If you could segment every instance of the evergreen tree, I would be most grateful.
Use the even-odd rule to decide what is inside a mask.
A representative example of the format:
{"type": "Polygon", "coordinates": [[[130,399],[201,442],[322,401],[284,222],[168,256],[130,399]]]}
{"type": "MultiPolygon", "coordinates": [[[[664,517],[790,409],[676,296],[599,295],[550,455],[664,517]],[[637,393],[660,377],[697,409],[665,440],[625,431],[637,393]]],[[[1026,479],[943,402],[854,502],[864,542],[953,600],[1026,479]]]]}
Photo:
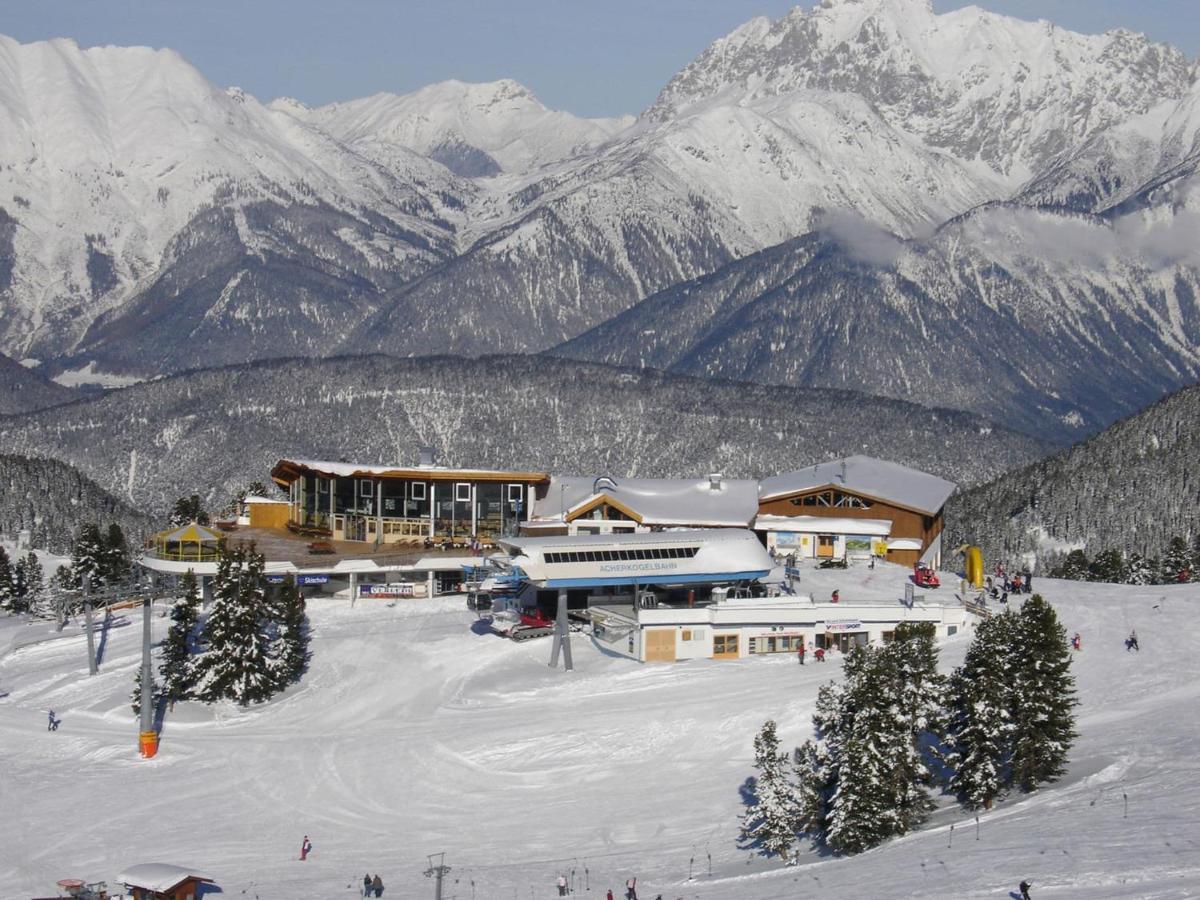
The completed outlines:
{"type": "Polygon", "coordinates": [[[962,665],[951,678],[948,703],[947,742],[947,762],[953,772],[948,785],[969,807],[989,809],[1011,781],[1011,751],[1013,692],[1017,664],[1016,651],[1019,638],[1017,617],[1008,611],[980,622],[962,665]]]}
{"type": "Polygon", "coordinates": [[[1162,560],[1162,580],[1166,583],[1175,583],[1188,581],[1191,577],[1192,555],[1187,543],[1182,537],[1176,536],[1171,539],[1162,560]]]}
{"type": "Polygon", "coordinates": [[[1042,783],[1055,780],[1064,772],[1069,750],[1077,734],[1074,729],[1074,708],[1077,704],[1074,689],[1074,680],[1070,673],[1071,657],[1065,631],[1051,605],[1037,593],[1023,604],[1017,619],[1017,638],[1021,654],[1012,696],[1012,765],[1014,781],[1025,791],[1030,791],[1042,783]]]}
{"type": "Polygon", "coordinates": [[[171,612],[172,624],[161,649],[161,662],[159,670],[162,694],[171,704],[191,697],[195,684],[196,668],[192,657],[194,632],[197,624],[200,599],[195,575],[190,569],[183,577],[181,585],[182,596],[175,603],[171,612]]]}
{"type": "Polygon", "coordinates": [[[18,562],[16,582],[19,587],[19,599],[20,607],[19,611],[40,612],[45,595],[42,567],[35,553],[31,551],[18,562]]]}
{"type": "Polygon", "coordinates": [[[309,643],[309,629],[303,597],[292,576],[288,575],[280,589],[275,605],[275,618],[277,623],[276,684],[279,689],[299,681],[306,670],[310,658],[309,643]]]}
{"type": "Polygon", "coordinates": [[[742,838],[760,847],[765,855],[778,855],[786,862],[795,843],[800,814],[795,787],[790,780],[787,754],[780,752],[775,721],[767,720],[754,740],[755,767],[758,772],[755,790],[756,802],[742,818],[742,838]]]}
{"type": "Polygon", "coordinates": [[[277,678],[270,652],[269,613],[265,598],[265,584],[263,576],[264,558],[254,547],[239,544],[235,548],[222,551],[214,581],[214,601],[202,632],[209,649],[203,658],[198,695],[207,702],[228,698],[243,706],[268,699],[276,688],[277,678]]]}
{"type": "Polygon", "coordinates": [[[87,584],[93,592],[103,584],[105,553],[104,541],[98,525],[90,522],[82,525],[72,548],[72,571],[76,586],[82,588],[87,584]]]}
{"type": "Polygon", "coordinates": [[[1073,580],[1087,580],[1089,572],[1090,563],[1086,553],[1081,549],[1076,549],[1071,551],[1051,573],[1052,577],[1073,580]]]}
{"type": "Polygon", "coordinates": [[[127,581],[130,575],[131,567],[129,549],[122,529],[118,523],[111,523],[104,538],[102,549],[101,568],[101,575],[106,584],[112,585],[127,581]]]}
{"type": "Polygon", "coordinates": [[[829,804],[837,785],[837,774],[842,759],[848,721],[843,700],[845,689],[843,685],[828,683],[819,687],[813,719],[817,740],[809,740],[797,750],[795,762],[798,812],[798,832],[808,835],[814,843],[823,843],[828,826],[829,804]]]}
{"type": "Polygon", "coordinates": [[[1130,555],[1126,572],[1125,583],[1136,585],[1144,585],[1153,583],[1158,566],[1137,552],[1130,555]]]}
{"type": "Polygon", "coordinates": [[[13,611],[15,598],[12,567],[9,556],[4,548],[0,545],[0,609],[13,611]]]}
{"type": "Polygon", "coordinates": [[[198,494],[193,494],[187,497],[181,497],[175,503],[169,521],[172,526],[182,526],[194,521],[201,525],[206,526],[210,524],[210,517],[204,509],[198,494]]]}
{"type": "Polygon", "coordinates": [[[1122,552],[1116,549],[1109,549],[1098,554],[1088,566],[1088,580],[1097,582],[1116,583],[1126,583],[1128,579],[1129,569],[1122,552]]]}

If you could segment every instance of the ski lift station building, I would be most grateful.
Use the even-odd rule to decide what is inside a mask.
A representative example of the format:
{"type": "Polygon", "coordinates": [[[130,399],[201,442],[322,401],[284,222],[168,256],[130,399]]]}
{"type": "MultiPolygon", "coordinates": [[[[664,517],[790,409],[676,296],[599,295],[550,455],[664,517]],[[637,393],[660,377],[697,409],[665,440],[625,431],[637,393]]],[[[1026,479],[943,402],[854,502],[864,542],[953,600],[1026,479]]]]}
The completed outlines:
{"type": "Polygon", "coordinates": [[[901,603],[899,596],[868,595],[858,601],[818,602],[811,595],[792,592],[758,536],[746,529],[708,529],[602,535],[584,534],[503,539],[499,544],[509,554],[504,564],[523,576],[529,593],[518,601],[521,606],[549,606],[559,591],[567,592],[572,608],[586,608],[596,642],[608,652],[645,662],[702,658],[731,659],[754,655],[797,652],[801,646],[845,651],[868,642],[887,642],[900,622],[931,622],[941,636],[952,634],[965,625],[967,612],[960,603],[901,603]]]}

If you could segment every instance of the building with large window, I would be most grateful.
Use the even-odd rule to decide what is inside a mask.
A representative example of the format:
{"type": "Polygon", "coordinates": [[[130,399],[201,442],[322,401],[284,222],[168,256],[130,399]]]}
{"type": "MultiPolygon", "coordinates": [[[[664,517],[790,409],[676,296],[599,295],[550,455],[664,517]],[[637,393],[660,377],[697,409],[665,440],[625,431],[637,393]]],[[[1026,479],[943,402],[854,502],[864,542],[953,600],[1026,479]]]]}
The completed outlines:
{"type": "Polygon", "coordinates": [[[272,470],[272,478],[288,495],[289,512],[287,526],[294,531],[341,541],[361,541],[377,543],[422,543],[426,540],[464,542],[476,539],[485,544],[518,531],[540,491],[543,495],[551,479],[545,473],[448,468],[423,461],[415,467],[376,466],[341,462],[281,459],[272,470]]]}
{"type": "Polygon", "coordinates": [[[944,506],[956,487],[952,482],[891,462],[864,456],[853,456],[762,479],[759,488],[759,509],[753,528],[766,536],[767,549],[804,558],[838,558],[875,555],[906,566],[921,560],[940,566],[944,506]]]}

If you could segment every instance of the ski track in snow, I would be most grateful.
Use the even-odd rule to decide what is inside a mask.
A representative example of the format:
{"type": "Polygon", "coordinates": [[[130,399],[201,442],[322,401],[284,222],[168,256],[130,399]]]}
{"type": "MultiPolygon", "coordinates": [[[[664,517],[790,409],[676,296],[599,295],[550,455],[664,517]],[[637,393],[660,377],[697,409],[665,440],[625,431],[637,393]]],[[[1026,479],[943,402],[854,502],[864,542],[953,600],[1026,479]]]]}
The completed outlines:
{"type": "MultiPolygon", "coordinates": [[[[1196,586],[1136,588],[1040,581],[1038,587],[1056,606],[1068,632],[1082,631],[1085,648],[1075,658],[1081,736],[1063,781],[1028,796],[1015,795],[979,817],[978,841],[973,817],[945,801],[922,830],[850,859],[806,853],[791,868],[736,848],[739,787],[752,772],[752,737],[763,720],[775,717],[785,747],[807,738],[817,687],[840,672],[839,664],[798,666],[791,656],[644,666],[602,654],[587,638],[574,636],[575,672],[548,669],[549,642],[517,644],[475,632],[460,597],[388,606],[323,599],[309,601],[314,630],[312,669],[303,683],[265,706],[248,710],[183,703],[167,715],[160,755],[150,762],[136,757],[137,724],[127,703],[139,657],[140,626],[111,630],[99,676],[87,678],[85,635],[0,618],[0,711],[4,772],[0,782],[0,898],[44,896],[60,877],[110,880],[126,865],[153,860],[195,865],[232,897],[355,897],[363,872],[381,873],[390,897],[427,896],[426,853],[447,851],[446,898],[549,898],[559,871],[589,882],[595,897],[634,874],[645,897],[770,900],[816,892],[825,897],[1007,897],[1022,877],[1032,881],[1036,898],[1180,898],[1200,896],[1200,765],[1194,753],[1200,693],[1196,586]],[[1132,626],[1138,629],[1142,653],[1125,653],[1122,641],[1132,626]],[[300,839],[307,832],[315,847],[308,862],[297,861],[300,839]],[[60,731],[46,733],[46,708],[62,717],[60,731]]],[[[812,575],[810,590],[826,590],[818,578],[860,579],[860,590],[886,590],[900,570],[812,575]]],[[[944,668],[962,659],[966,635],[943,641],[944,668]]],[[[155,639],[163,637],[168,621],[155,615],[155,639]]]]}

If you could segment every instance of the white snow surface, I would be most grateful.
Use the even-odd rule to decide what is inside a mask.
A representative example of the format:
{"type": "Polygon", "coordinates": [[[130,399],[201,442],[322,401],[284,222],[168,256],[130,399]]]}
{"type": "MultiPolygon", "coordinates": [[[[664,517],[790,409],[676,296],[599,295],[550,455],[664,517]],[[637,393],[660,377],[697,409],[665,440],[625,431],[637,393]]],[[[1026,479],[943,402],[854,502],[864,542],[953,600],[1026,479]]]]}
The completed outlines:
{"type": "MultiPolygon", "coordinates": [[[[946,803],[920,831],[852,859],[806,854],[790,869],[736,847],[739,788],[752,773],[752,737],[766,717],[776,718],[785,748],[807,738],[817,686],[840,675],[839,661],[800,668],[792,656],[645,666],[602,654],[586,637],[574,637],[575,672],[549,669],[547,641],[517,644],[480,632],[459,597],[383,605],[313,598],[314,662],[304,682],[269,704],[247,710],[182,703],[166,716],[159,757],[141,761],[128,699],[139,657],[140,626],[111,630],[98,677],[87,678],[84,635],[0,618],[0,728],[5,772],[0,782],[0,898],[46,896],[58,878],[110,879],[130,864],[156,860],[197,867],[231,896],[334,898],[354,896],[364,872],[381,874],[390,897],[427,896],[426,853],[447,852],[447,898],[550,898],[558,873],[589,878],[592,897],[636,874],[641,897],[768,900],[813,894],[831,898],[1007,898],[1024,877],[1043,898],[1179,898],[1200,896],[1200,760],[1194,750],[1200,712],[1198,588],[1107,586],[1038,580],[1035,586],[1055,604],[1068,633],[1082,632],[1083,651],[1075,657],[1081,736],[1060,783],[1004,801],[975,819],[946,803]],[[1141,653],[1122,649],[1130,627],[1139,631],[1141,653]],[[57,733],[44,728],[48,706],[63,719],[57,733]],[[307,862],[297,860],[304,833],[315,845],[307,862]]],[[[902,591],[903,570],[885,565],[874,570],[804,571],[804,590],[892,598],[902,591]]],[[[961,660],[969,634],[942,643],[943,667],[961,660]]],[[[156,640],[167,626],[155,613],[156,640]]]]}

